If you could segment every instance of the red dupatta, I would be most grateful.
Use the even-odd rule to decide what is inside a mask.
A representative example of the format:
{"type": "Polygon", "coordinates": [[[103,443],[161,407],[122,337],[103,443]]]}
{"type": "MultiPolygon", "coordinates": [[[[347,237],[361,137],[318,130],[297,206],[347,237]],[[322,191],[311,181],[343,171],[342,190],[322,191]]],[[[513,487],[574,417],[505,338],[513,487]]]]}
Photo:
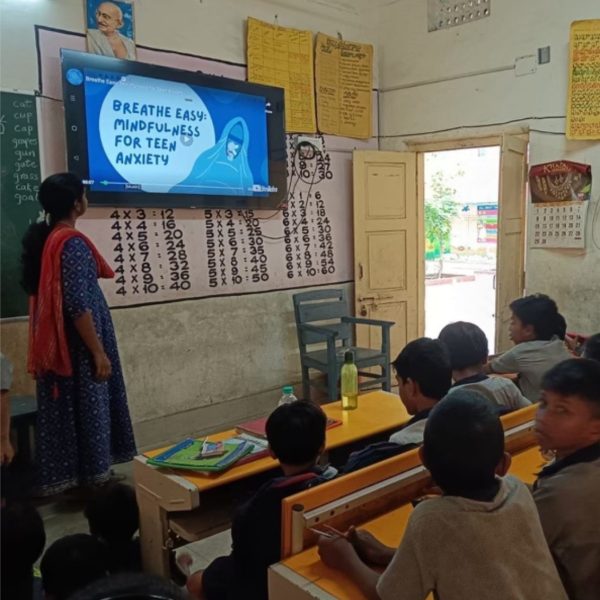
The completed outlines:
{"type": "Polygon", "coordinates": [[[43,250],[38,294],[29,298],[29,338],[28,371],[36,377],[51,372],[59,376],[70,377],[73,373],[65,329],[63,309],[61,257],[65,243],[73,237],[81,237],[90,249],[97,264],[98,276],[102,278],[114,278],[114,272],[89,239],[82,233],[71,227],[59,224],[52,231],[46,241],[43,250]]]}

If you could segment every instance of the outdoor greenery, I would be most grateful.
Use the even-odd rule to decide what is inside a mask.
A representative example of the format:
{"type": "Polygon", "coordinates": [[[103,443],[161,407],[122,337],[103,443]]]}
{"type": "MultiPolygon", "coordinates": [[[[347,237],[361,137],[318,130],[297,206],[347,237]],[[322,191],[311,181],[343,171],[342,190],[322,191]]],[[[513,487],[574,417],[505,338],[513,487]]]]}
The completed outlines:
{"type": "MultiPolygon", "coordinates": [[[[439,268],[436,276],[440,277],[443,271],[444,254],[450,250],[450,237],[452,221],[458,214],[458,205],[455,199],[456,190],[450,185],[442,171],[438,171],[432,175],[431,185],[432,193],[431,198],[426,198],[424,214],[426,239],[429,247],[433,248],[436,255],[439,251],[439,268]]],[[[460,176],[464,173],[459,171],[456,176],[460,176]]]]}

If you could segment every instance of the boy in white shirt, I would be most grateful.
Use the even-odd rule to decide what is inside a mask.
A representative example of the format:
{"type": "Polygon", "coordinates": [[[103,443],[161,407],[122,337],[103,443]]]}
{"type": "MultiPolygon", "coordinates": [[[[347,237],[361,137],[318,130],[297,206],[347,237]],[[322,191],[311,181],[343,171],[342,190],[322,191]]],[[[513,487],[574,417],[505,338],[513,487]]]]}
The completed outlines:
{"type": "Polygon", "coordinates": [[[571,357],[563,341],[565,325],[564,319],[558,311],[556,303],[545,294],[534,294],[513,301],[510,305],[512,313],[509,330],[511,339],[516,344],[513,348],[490,361],[484,368],[486,373],[519,373],[518,383],[523,395],[532,402],[538,402],[541,391],[541,381],[544,373],[556,364],[571,357]]]}
{"type": "Polygon", "coordinates": [[[411,418],[400,430],[391,435],[389,441],[400,445],[409,447],[421,444],[423,439],[423,433],[428,415],[431,410],[447,393],[451,384],[451,370],[449,358],[446,350],[440,342],[426,337],[422,337],[412,341],[407,344],[392,363],[393,370],[397,381],[400,398],[411,418]]]}
{"type": "Polygon", "coordinates": [[[600,362],[584,358],[564,361],[545,374],[542,383],[542,393],[536,417],[536,432],[541,449],[554,452],[555,460],[542,469],[534,486],[533,494],[547,542],[569,596],[570,600],[597,600],[600,596],[600,362]]]}
{"type": "Polygon", "coordinates": [[[504,453],[504,431],[494,408],[473,391],[459,390],[439,403],[431,412],[425,429],[424,440],[420,453],[435,482],[443,491],[443,496],[420,502],[412,513],[399,548],[389,548],[364,531],[351,530],[343,536],[320,537],[319,552],[323,561],[330,566],[344,571],[354,580],[368,598],[386,600],[424,600],[430,592],[445,600],[463,600],[467,598],[484,598],[488,600],[567,600],[566,594],[547,546],[531,494],[523,483],[511,477],[502,477],[510,465],[510,456],[504,453]],[[368,566],[367,562],[385,567],[382,575],[368,566]]]}
{"type": "Polygon", "coordinates": [[[470,389],[480,393],[497,405],[500,412],[505,412],[522,408],[531,404],[529,400],[523,396],[515,384],[507,378],[501,377],[488,377],[483,370],[488,358],[488,341],[484,332],[476,325],[472,323],[459,321],[445,326],[441,331],[438,338],[446,347],[449,353],[452,370],[452,375],[454,382],[448,393],[452,394],[459,389],[470,389]]]}

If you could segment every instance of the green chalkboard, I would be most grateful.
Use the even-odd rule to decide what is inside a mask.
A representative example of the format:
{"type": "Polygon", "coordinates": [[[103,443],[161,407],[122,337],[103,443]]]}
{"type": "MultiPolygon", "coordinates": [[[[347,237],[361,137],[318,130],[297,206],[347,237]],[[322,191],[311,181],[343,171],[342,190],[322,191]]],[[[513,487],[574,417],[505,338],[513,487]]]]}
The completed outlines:
{"type": "Polygon", "coordinates": [[[40,217],[40,207],[37,201],[37,192],[40,182],[40,164],[37,119],[36,100],[33,95],[14,93],[0,92],[0,193],[1,215],[0,227],[1,241],[1,318],[27,315],[27,298],[19,283],[20,279],[21,238],[29,225],[40,217]]]}

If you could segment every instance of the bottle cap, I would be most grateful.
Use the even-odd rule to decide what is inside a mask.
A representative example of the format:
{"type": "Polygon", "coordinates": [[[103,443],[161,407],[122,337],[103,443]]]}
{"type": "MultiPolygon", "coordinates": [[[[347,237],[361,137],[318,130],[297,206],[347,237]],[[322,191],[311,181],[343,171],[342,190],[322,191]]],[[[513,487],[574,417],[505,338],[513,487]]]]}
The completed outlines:
{"type": "Polygon", "coordinates": [[[344,355],[344,359],[345,363],[353,363],[354,361],[354,355],[353,351],[346,351],[344,355]]]}
{"type": "Polygon", "coordinates": [[[282,389],[283,394],[284,394],[288,395],[293,394],[293,386],[284,386],[282,389]]]}

